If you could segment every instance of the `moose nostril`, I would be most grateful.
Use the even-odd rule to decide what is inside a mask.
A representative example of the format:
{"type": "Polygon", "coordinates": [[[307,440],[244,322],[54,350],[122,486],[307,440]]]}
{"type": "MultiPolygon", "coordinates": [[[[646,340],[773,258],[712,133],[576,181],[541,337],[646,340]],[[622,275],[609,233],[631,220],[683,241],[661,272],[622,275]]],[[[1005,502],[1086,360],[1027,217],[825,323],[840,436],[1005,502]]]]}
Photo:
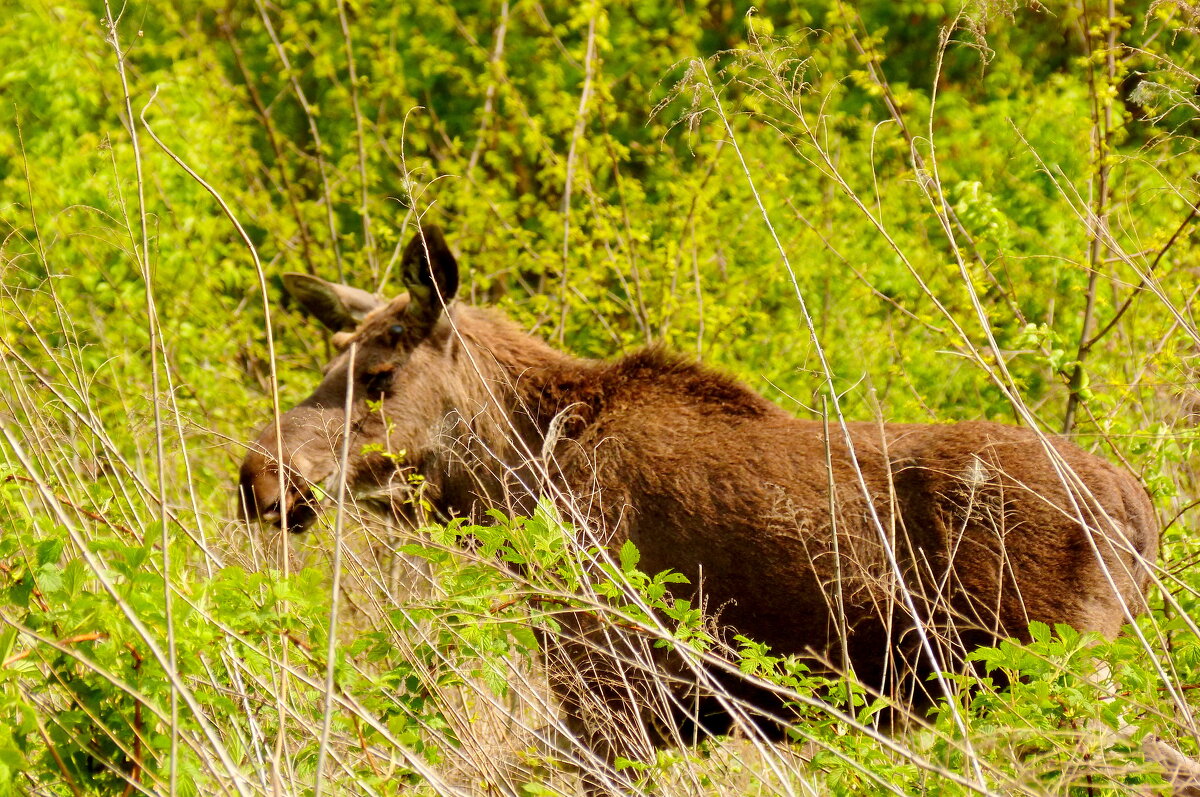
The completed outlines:
{"type": "Polygon", "coordinates": [[[288,507],[287,522],[287,531],[294,534],[304,532],[313,525],[317,518],[318,512],[313,506],[306,502],[299,502],[288,507]]]}
{"type": "Polygon", "coordinates": [[[258,517],[261,522],[273,525],[279,525],[281,520],[282,515],[279,501],[275,501],[264,507],[259,508],[258,517]]]}
{"type": "Polygon", "coordinates": [[[301,456],[295,454],[281,476],[279,469],[272,463],[252,453],[242,465],[239,488],[240,515],[245,519],[278,528],[285,527],[288,532],[302,532],[316,521],[320,501],[314,494],[306,473],[309,463],[301,456]]]}
{"type": "Polygon", "coordinates": [[[269,523],[279,523],[280,508],[278,499],[259,498],[253,480],[243,480],[240,485],[239,498],[239,514],[244,520],[251,521],[256,520],[269,523]]]}

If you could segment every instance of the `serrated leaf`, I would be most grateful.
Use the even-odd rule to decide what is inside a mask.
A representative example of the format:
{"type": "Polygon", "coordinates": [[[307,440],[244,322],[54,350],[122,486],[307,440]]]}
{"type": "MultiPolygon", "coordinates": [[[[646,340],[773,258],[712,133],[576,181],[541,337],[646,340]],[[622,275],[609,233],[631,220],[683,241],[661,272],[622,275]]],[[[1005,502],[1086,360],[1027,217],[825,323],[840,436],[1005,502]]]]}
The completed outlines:
{"type": "Polygon", "coordinates": [[[42,593],[48,595],[61,591],[64,583],[61,570],[55,564],[44,564],[39,570],[37,574],[37,580],[38,586],[42,593]]]}
{"type": "Polygon", "coordinates": [[[627,573],[635,569],[640,560],[640,553],[631,541],[627,540],[622,546],[619,553],[620,562],[622,570],[627,573]]]}
{"type": "Polygon", "coordinates": [[[53,538],[42,541],[38,544],[35,557],[38,567],[51,562],[56,562],[60,556],[64,546],[64,542],[62,538],[53,538]]]}

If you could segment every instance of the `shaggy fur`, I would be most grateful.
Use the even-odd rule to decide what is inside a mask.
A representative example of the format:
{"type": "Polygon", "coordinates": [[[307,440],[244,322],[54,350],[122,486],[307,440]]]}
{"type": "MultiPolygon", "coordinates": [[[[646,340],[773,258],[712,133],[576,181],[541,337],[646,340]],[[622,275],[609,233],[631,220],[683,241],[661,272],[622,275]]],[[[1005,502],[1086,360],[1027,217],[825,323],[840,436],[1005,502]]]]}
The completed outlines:
{"type": "MultiPolygon", "coordinates": [[[[582,360],[553,349],[492,311],[460,305],[435,313],[404,296],[378,308],[338,340],[343,349],[312,396],[281,419],[282,441],[269,425],[244,461],[240,480],[248,514],[277,521],[286,507],[289,529],[302,530],[316,514],[311,489],[336,471],[348,378],[359,396],[376,391],[385,411],[371,413],[357,400],[348,477],[353,490],[391,494],[396,512],[406,512],[407,470],[424,476],[424,498],[444,517],[476,514],[490,507],[526,512],[542,496],[570,502],[613,549],[630,539],[641,552],[641,568],[651,574],[671,567],[691,579],[677,596],[705,602],[722,628],[767,643],[775,653],[806,655],[898,697],[919,698],[931,667],[918,649],[913,620],[899,596],[908,589],[943,660],[960,663],[966,650],[1001,636],[1026,637],[1028,622],[1061,623],[1111,636],[1143,604],[1148,562],[1156,556],[1159,528],[1145,491],[1132,475],[1062,439],[1043,440],[1027,429],[983,422],[936,425],[851,423],[846,435],[838,425],[797,419],[733,379],[656,347],[610,362],[582,360]],[[358,454],[368,442],[405,452],[403,473],[392,458],[358,454]],[[286,497],[278,496],[277,450],[286,464],[286,497]],[[349,343],[355,344],[355,373],[346,373],[349,343]]],[[[682,721],[722,731],[729,716],[711,699],[696,700],[695,677],[681,676],[675,704],[665,708],[622,662],[644,645],[584,617],[568,624],[566,636],[547,643],[559,695],[577,732],[605,759],[638,753],[630,739],[678,740],[682,721]]],[[[428,257],[409,249],[406,258],[411,292],[426,301],[452,259],[432,245],[428,257]]],[[[776,712],[777,701],[734,678],[714,675],[731,694],[776,712]]],[[[655,651],[661,667],[674,672],[679,664],[655,651]]]]}

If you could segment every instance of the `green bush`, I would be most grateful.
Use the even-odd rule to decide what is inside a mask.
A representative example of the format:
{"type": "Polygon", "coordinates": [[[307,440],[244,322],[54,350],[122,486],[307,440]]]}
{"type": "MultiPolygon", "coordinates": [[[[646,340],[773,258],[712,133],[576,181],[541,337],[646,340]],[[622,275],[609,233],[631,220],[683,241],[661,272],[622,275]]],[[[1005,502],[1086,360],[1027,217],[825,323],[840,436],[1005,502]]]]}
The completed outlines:
{"type": "Polygon", "coordinates": [[[629,764],[649,788],[836,791],[967,792],[976,776],[992,790],[1098,793],[1158,784],[1137,746],[1150,733],[1194,754],[1196,570],[1196,330],[1197,18],[1186,2],[799,2],[791,3],[516,2],[138,3],[121,7],[67,0],[51,5],[7,4],[0,26],[0,592],[0,790],[46,794],[262,791],[324,789],[376,793],[473,787],[552,793],[571,776],[535,767],[506,781],[498,761],[553,710],[536,707],[537,633],[554,633],[556,611],[581,608],[701,653],[715,650],[701,610],[668,598],[674,574],[639,574],[633,549],[586,577],[552,514],[435,528],[416,540],[352,516],[344,528],[345,601],[331,602],[330,523],[282,553],[236,519],[232,483],[244,444],[271,415],[275,387],[285,408],[306,396],[330,350],[319,329],[288,310],[278,275],[299,270],[393,294],[398,254],[420,214],[445,226],[466,269],[465,297],[497,306],[557,346],[598,358],[660,341],[735,374],[798,415],[816,417],[836,403],[849,417],[903,421],[1034,420],[1132,468],[1149,488],[1165,521],[1162,587],[1138,636],[1102,643],[1064,628],[985,651],[923,728],[892,736],[873,732],[884,707],[853,684],[820,676],[745,639],[727,654],[747,673],[795,691],[797,756],[757,767],[722,740],[629,764]],[[152,140],[151,132],[215,190],[246,231],[254,257],[211,193],[152,140]],[[437,576],[423,595],[405,568],[437,576]],[[336,710],[325,711],[327,673],[334,673],[336,710]],[[328,661],[331,610],[339,620],[328,661]]]}

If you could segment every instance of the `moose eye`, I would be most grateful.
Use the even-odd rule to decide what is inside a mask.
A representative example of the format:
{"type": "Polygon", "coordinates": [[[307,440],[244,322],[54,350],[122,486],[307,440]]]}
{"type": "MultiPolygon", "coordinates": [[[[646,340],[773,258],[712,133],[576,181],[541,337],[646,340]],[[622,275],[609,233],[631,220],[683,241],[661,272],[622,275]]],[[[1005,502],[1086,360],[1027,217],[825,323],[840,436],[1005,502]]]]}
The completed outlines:
{"type": "Polygon", "coordinates": [[[364,388],[369,397],[375,397],[387,392],[391,385],[394,375],[394,368],[390,365],[374,367],[365,372],[363,376],[364,388]]]}
{"type": "Polygon", "coordinates": [[[381,342],[388,346],[395,348],[401,344],[406,328],[403,324],[395,323],[388,327],[387,331],[381,338],[381,342]]]}

